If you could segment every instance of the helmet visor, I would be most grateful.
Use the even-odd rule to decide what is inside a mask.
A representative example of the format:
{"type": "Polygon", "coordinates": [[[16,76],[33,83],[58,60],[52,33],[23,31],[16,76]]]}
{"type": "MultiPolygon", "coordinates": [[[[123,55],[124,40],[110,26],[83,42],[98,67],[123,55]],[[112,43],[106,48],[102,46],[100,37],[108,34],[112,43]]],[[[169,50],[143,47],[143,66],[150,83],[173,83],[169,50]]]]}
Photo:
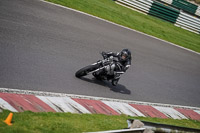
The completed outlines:
{"type": "Polygon", "coordinates": [[[122,54],[121,58],[124,60],[127,58],[127,54],[122,54]]]}

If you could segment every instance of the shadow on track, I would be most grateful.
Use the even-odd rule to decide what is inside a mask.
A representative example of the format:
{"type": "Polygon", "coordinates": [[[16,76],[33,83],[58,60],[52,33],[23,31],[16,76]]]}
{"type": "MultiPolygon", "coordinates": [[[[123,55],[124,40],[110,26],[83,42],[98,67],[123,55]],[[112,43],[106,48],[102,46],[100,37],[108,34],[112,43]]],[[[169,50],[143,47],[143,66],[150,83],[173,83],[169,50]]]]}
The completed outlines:
{"type": "Polygon", "coordinates": [[[83,77],[79,79],[92,83],[100,85],[106,87],[110,88],[110,90],[114,92],[119,93],[130,95],[131,93],[131,91],[127,89],[124,85],[118,84],[117,86],[113,86],[110,82],[106,81],[97,80],[96,78],[92,78],[92,79],[84,77],[83,77]]]}

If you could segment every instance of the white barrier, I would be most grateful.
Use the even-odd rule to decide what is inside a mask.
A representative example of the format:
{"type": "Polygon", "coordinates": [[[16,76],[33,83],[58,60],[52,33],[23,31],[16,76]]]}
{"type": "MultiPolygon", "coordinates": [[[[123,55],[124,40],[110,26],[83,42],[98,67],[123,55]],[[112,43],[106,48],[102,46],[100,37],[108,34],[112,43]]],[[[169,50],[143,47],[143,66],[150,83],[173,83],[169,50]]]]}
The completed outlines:
{"type": "MultiPolygon", "coordinates": [[[[176,21],[175,25],[182,28],[192,32],[197,33],[199,34],[200,32],[200,19],[193,16],[185,13],[181,11],[180,12],[179,16],[176,20],[176,21]]],[[[138,10],[142,11],[146,13],[149,13],[149,11],[151,8],[154,1],[152,0],[116,0],[119,2],[125,5],[127,5],[138,10]]],[[[162,1],[167,3],[170,4],[172,3],[172,0],[162,0],[162,1]]],[[[199,14],[200,16],[200,5],[197,10],[196,14],[199,14]]]]}
{"type": "Polygon", "coordinates": [[[150,8],[151,8],[153,1],[151,0],[116,0],[119,2],[134,8],[144,12],[147,13],[148,13],[150,8]]]}
{"type": "Polygon", "coordinates": [[[200,16],[200,6],[198,6],[198,7],[195,14],[199,16],[200,16]]]}
{"type": "Polygon", "coordinates": [[[173,0],[160,0],[162,1],[169,4],[172,4],[173,0]]]}
{"type": "Polygon", "coordinates": [[[189,30],[196,33],[199,33],[200,29],[200,19],[196,18],[195,17],[190,15],[183,12],[180,12],[178,19],[176,21],[176,27],[177,25],[180,26],[182,28],[189,30]]]}

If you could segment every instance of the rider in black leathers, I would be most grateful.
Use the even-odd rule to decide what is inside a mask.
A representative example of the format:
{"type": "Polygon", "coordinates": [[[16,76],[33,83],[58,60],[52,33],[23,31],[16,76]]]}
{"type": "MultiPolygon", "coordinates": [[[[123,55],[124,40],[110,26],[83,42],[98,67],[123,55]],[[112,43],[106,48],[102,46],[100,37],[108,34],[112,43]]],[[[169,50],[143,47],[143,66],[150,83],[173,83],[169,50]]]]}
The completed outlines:
{"type": "Polygon", "coordinates": [[[105,58],[112,56],[115,58],[116,58],[116,59],[115,63],[110,66],[110,67],[106,69],[108,75],[112,75],[113,76],[112,83],[113,86],[116,86],[120,78],[120,74],[117,74],[117,72],[126,72],[126,70],[130,67],[131,63],[131,52],[127,49],[123,49],[122,51],[117,53],[109,52],[105,53],[107,52],[102,52],[102,56],[105,58]]]}

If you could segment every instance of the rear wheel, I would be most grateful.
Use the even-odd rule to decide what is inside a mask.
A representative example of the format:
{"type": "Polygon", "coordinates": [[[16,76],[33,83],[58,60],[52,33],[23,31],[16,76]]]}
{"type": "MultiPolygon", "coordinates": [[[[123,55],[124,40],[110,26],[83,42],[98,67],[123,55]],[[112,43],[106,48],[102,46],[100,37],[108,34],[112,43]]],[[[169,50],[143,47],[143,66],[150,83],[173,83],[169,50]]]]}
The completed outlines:
{"type": "Polygon", "coordinates": [[[93,71],[98,68],[98,65],[91,65],[87,66],[77,71],[75,74],[76,77],[79,78],[83,76],[86,76],[89,72],[93,71]]]}

